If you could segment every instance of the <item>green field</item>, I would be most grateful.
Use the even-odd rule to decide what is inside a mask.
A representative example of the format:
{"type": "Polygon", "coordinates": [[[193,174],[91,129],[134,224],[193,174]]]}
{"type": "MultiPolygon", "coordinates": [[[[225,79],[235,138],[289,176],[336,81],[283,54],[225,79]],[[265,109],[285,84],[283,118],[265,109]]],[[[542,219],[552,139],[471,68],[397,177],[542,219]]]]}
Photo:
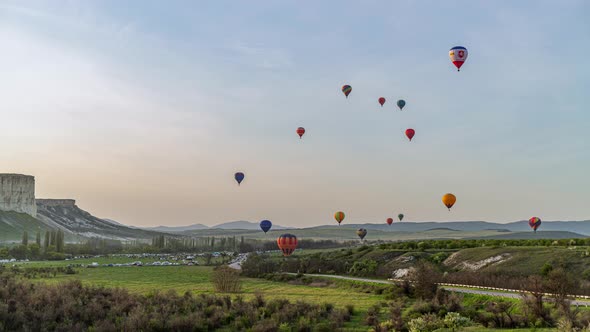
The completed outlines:
{"type": "MultiPolygon", "coordinates": [[[[197,293],[214,293],[210,278],[212,271],[212,267],[190,266],[170,266],[164,267],[150,266],[142,267],[114,267],[82,268],[78,269],[79,273],[74,275],[60,275],[45,280],[54,283],[72,279],[80,279],[83,283],[108,287],[121,287],[136,293],[145,294],[156,291],[167,291],[172,290],[182,294],[187,291],[197,293]]],[[[253,297],[256,292],[260,292],[267,298],[286,298],[293,301],[300,300],[318,303],[326,302],[344,306],[350,302],[350,291],[334,287],[313,287],[302,285],[292,285],[285,283],[275,282],[259,279],[243,278],[243,294],[245,298],[253,297]]],[[[384,299],[381,296],[359,293],[355,294],[354,303],[356,308],[363,310],[384,299]]]]}
{"type": "MultiPolygon", "coordinates": [[[[137,294],[147,294],[159,291],[163,292],[172,291],[182,294],[186,292],[214,294],[213,284],[209,281],[214,267],[200,266],[143,266],[141,267],[116,267],[76,268],[78,273],[73,275],[58,274],[54,277],[44,278],[35,280],[52,284],[78,279],[88,285],[123,288],[137,294]]],[[[351,289],[342,287],[336,285],[324,286],[293,285],[288,283],[270,281],[262,279],[242,278],[242,291],[239,295],[251,300],[257,293],[263,294],[265,298],[285,298],[294,302],[298,300],[315,303],[331,303],[338,307],[343,307],[348,304],[353,304],[357,313],[352,317],[352,321],[346,324],[347,329],[353,331],[357,330],[366,331],[366,326],[361,325],[364,314],[369,307],[385,300],[384,296],[357,292],[351,293],[351,289]]],[[[142,259],[131,259],[123,257],[80,259],[68,261],[22,263],[18,265],[29,267],[47,267],[66,266],[70,264],[82,264],[86,265],[96,262],[100,264],[113,263],[125,263],[140,260],[145,263],[155,260],[142,259]]]]}
{"type": "MultiPolygon", "coordinates": [[[[137,294],[149,294],[155,292],[167,292],[171,291],[181,294],[188,292],[196,294],[215,294],[210,278],[214,267],[202,266],[180,266],[102,267],[94,268],[76,267],[77,275],[58,274],[52,277],[35,278],[34,281],[55,284],[77,279],[88,285],[123,288],[137,294]]],[[[350,322],[346,323],[345,327],[346,331],[367,331],[368,327],[363,323],[365,314],[370,307],[387,301],[385,296],[362,292],[351,287],[356,282],[339,280],[328,285],[319,283],[308,285],[300,285],[283,282],[276,282],[263,279],[242,278],[242,291],[240,295],[249,300],[259,293],[270,299],[277,298],[284,298],[294,301],[302,301],[314,303],[331,303],[338,307],[343,307],[348,304],[354,304],[355,312],[350,322]]],[[[86,265],[96,262],[100,264],[115,263],[128,263],[137,260],[147,263],[156,259],[141,259],[122,257],[101,257],[88,259],[79,259],[67,261],[18,263],[24,267],[49,267],[66,266],[72,264],[81,264],[86,265]]],[[[477,295],[464,295],[463,304],[467,306],[483,299],[488,300],[493,298],[477,295]]],[[[464,331],[488,331],[492,329],[473,327],[464,331]]],[[[550,329],[538,329],[535,331],[553,331],[550,329]]],[[[527,331],[522,329],[517,331],[527,331]]]]}

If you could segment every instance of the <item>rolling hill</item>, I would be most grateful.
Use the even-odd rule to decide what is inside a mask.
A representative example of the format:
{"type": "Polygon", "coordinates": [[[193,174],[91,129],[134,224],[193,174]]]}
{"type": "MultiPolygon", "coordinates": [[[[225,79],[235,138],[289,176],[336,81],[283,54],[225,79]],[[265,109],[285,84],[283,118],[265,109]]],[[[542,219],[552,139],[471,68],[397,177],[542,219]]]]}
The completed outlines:
{"type": "Polygon", "coordinates": [[[484,236],[469,238],[467,239],[495,239],[504,240],[537,239],[541,238],[548,239],[565,239],[582,238],[586,238],[587,236],[580,234],[572,232],[566,231],[541,231],[533,232],[527,231],[529,232],[520,232],[508,233],[504,232],[500,234],[494,235],[484,236]]]}
{"type": "MultiPolygon", "coordinates": [[[[259,223],[252,222],[246,221],[234,221],[220,224],[211,227],[201,224],[196,224],[185,226],[160,226],[156,227],[146,228],[144,229],[150,230],[171,233],[190,233],[196,231],[204,231],[203,234],[216,234],[220,233],[217,231],[213,231],[210,233],[209,230],[244,230],[259,231],[260,229],[259,223]]],[[[286,227],[280,225],[273,225],[272,228],[276,230],[293,229],[286,227]]]]}
{"type": "Polygon", "coordinates": [[[34,236],[38,230],[43,232],[51,228],[49,225],[27,214],[10,211],[0,211],[0,242],[4,242],[17,241],[21,239],[24,231],[28,232],[30,236],[34,236]]]}
{"type": "MultiPolygon", "coordinates": [[[[368,230],[378,230],[386,232],[418,232],[441,228],[445,228],[460,231],[474,232],[486,230],[491,230],[515,232],[530,232],[531,230],[527,221],[520,221],[508,223],[494,223],[481,221],[443,222],[418,222],[405,221],[401,222],[395,222],[390,226],[385,223],[346,224],[346,227],[355,228],[365,228],[368,230]]],[[[588,236],[590,236],[590,220],[584,221],[543,221],[540,230],[545,231],[568,231],[588,236]]],[[[337,225],[327,225],[323,226],[317,226],[317,228],[322,228],[326,227],[335,228],[340,227],[337,225]]]]}
{"type": "Polygon", "coordinates": [[[161,226],[146,228],[144,229],[151,230],[161,232],[174,233],[199,230],[209,229],[209,227],[205,225],[201,224],[191,224],[193,225],[183,226],[161,226]]]}

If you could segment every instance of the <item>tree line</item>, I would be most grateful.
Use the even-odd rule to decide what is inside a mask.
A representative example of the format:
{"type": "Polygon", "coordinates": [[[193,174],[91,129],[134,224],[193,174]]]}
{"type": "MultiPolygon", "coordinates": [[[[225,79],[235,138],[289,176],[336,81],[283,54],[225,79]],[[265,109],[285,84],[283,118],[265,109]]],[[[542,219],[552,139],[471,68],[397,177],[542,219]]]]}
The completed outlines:
{"type": "Polygon", "coordinates": [[[28,231],[23,232],[21,244],[9,247],[4,247],[0,248],[0,259],[6,259],[10,258],[19,259],[42,259],[57,260],[64,259],[65,241],[64,232],[61,230],[49,230],[42,235],[41,231],[36,231],[35,242],[31,243],[28,241],[30,240],[28,231]]]}

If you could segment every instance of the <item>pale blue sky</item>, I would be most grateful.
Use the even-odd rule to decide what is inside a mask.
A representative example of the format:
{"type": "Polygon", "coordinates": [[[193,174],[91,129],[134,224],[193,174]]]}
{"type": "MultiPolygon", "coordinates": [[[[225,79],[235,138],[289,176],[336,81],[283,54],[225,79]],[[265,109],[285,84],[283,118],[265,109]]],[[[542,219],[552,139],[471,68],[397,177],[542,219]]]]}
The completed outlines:
{"type": "Polygon", "coordinates": [[[78,205],[97,215],[136,225],[214,224],[232,220],[270,220],[281,225],[304,226],[332,223],[334,211],[346,211],[346,222],[380,222],[403,211],[408,221],[482,220],[505,222],[538,216],[545,220],[590,219],[590,135],[589,94],[590,78],[590,2],[582,1],[191,1],[5,1],[0,2],[0,113],[1,171],[36,175],[38,197],[77,198],[78,205]],[[456,44],[469,48],[469,58],[459,74],[450,62],[447,51],[456,44]],[[450,214],[439,199],[446,192],[454,192],[459,200],[450,214]],[[243,170],[247,178],[239,189],[234,183],[233,172],[243,170]],[[411,144],[403,134],[408,126],[417,131],[411,144]],[[339,89],[349,83],[354,89],[347,100],[339,89]],[[393,105],[399,97],[408,102],[402,113],[393,105]],[[308,130],[301,142],[294,131],[301,125],[308,130]],[[376,101],[381,95],[389,99],[382,109],[376,101]]]}

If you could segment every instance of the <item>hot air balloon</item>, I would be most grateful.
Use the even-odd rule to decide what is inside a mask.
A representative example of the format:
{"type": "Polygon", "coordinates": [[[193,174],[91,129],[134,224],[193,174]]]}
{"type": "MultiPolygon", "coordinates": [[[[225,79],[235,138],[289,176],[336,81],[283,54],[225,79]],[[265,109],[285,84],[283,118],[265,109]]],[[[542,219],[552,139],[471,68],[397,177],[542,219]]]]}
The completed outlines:
{"type": "Polygon", "coordinates": [[[398,214],[398,218],[400,221],[400,223],[403,219],[404,218],[404,214],[398,214]]]}
{"type": "Polygon", "coordinates": [[[405,107],[406,102],[403,100],[401,99],[397,101],[397,106],[401,109],[399,110],[403,110],[404,105],[405,107]]]}
{"type": "Polygon", "coordinates": [[[405,131],[405,134],[409,139],[411,141],[415,134],[415,130],[410,128],[405,131]]]}
{"type": "Polygon", "coordinates": [[[339,211],[335,213],[334,217],[335,219],[338,223],[339,224],[344,220],[345,216],[345,214],[341,211],[339,211]]]}
{"type": "Polygon", "coordinates": [[[387,218],[386,222],[387,222],[388,225],[391,225],[393,222],[393,218],[387,218]]]}
{"type": "Polygon", "coordinates": [[[234,177],[238,184],[239,185],[240,185],[242,181],[243,181],[245,177],[244,173],[240,172],[236,172],[234,177]]]}
{"type": "Polygon", "coordinates": [[[460,69],[463,64],[466,60],[468,55],[468,52],[466,48],[462,46],[456,46],[452,48],[451,48],[449,52],[449,56],[452,62],[457,68],[458,72],[460,69]]]}
{"type": "Polygon", "coordinates": [[[387,100],[383,97],[380,97],[378,100],[379,103],[382,107],[386,101],[387,100]]]}
{"type": "Polygon", "coordinates": [[[533,217],[529,219],[529,225],[536,233],[536,230],[540,227],[541,223],[541,219],[537,217],[533,217]]]}
{"type": "Polygon", "coordinates": [[[342,87],[342,91],[345,95],[346,97],[346,99],[351,92],[352,90],[352,87],[349,85],[345,85],[342,87]]]}
{"type": "Polygon", "coordinates": [[[363,228],[361,228],[357,230],[356,233],[359,237],[361,240],[362,241],[365,237],[367,233],[367,230],[363,228]]]}
{"type": "Polygon", "coordinates": [[[456,200],[456,196],[450,193],[446,193],[442,198],[443,205],[444,204],[449,210],[450,212],[450,208],[455,204],[456,200]]]}
{"type": "Polygon", "coordinates": [[[288,233],[282,235],[277,238],[277,244],[279,248],[283,253],[284,256],[290,256],[295,250],[297,246],[297,238],[295,235],[289,234],[288,233]]]}
{"type": "Polygon", "coordinates": [[[271,229],[272,225],[271,221],[267,220],[262,220],[260,223],[260,228],[266,233],[271,229]]]}
{"type": "Polygon", "coordinates": [[[298,127],[296,131],[296,133],[300,136],[300,140],[301,139],[305,132],[305,128],[301,127],[298,127]]]}

